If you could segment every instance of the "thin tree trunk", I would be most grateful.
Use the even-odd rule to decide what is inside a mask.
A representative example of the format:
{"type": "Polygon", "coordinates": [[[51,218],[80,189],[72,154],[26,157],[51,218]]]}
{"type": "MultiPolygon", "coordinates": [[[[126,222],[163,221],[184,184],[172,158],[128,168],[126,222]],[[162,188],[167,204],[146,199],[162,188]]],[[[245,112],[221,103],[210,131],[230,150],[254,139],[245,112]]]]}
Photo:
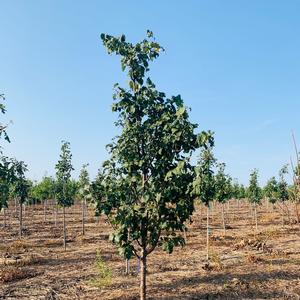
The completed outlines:
{"type": "Polygon", "coordinates": [[[209,206],[207,206],[207,254],[206,256],[208,262],[209,259],[209,206]]]}
{"type": "Polygon", "coordinates": [[[23,225],[22,221],[23,222],[22,216],[23,217],[22,215],[23,211],[23,205],[24,204],[20,203],[20,207],[19,218],[19,234],[20,238],[22,237],[23,225]]]}
{"type": "Polygon", "coordinates": [[[65,212],[65,206],[63,206],[63,245],[65,251],[66,249],[66,227],[65,212]]]}
{"type": "Polygon", "coordinates": [[[82,235],[85,235],[85,203],[86,202],[82,201],[82,235]]]}
{"type": "Polygon", "coordinates": [[[147,262],[145,250],[144,248],[143,253],[141,259],[141,264],[140,281],[140,300],[146,300],[146,280],[147,266],[147,262]]]}
{"type": "Polygon", "coordinates": [[[187,242],[187,231],[185,226],[184,228],[184,238],[186,244],[187,242]]]}
{"type": "Polygon", "coordinates": [[[202,225],[202,206],[200,203],[200,216],[199,221],[200,219],[199,229],[201,229],[202,225]]]}
{"type": "Polygon", "coordinates": [[[3,209],[4,223],[4,229],[6,226],[6,208],[3,209]]]}
{"type": "Polygon", "coordinates": [[[290,213],[288,205],[283,201],[283,205],[285,206],[287,214],[289,224],[291,225],[290,213]]]}
{"type": "Polygon", "coordinates": [[[47,200],[44,200],[44,222],[46,222],[46,212],[47,204],[47,200]]]}
{"type": "Polygon", "coordinates": [[[295,209],[297,221],[297,222],[300,227],[300,218],[298,210],[298,204],[296,201],[295,205],[295,209]]]}
{"type": "Polygon", "coordinates": [[[223,231],[224,237],[226,234],[226,230],[225,219],[224,204],[223,202],[222,204],[222,219],[223,227],[223,231]]]}
{"type": "Polygon", "coordinates": [[[125,275],[129,275],[130,270],[129,259],[126,259],[125,262],[125,275]]]}
{"type": "Polygon", "coordinates": [[[257,211],[257,207],[255,202],[254,207],[255,221],[255,226],[257,232],[258,230],[258,224],[257,211]]]}
{"type": "Polygon", "coordinates": [[[55,208],[55,227],[57,227],[57,220],[58,210],[58,206],[56,203],[55,208]]]}

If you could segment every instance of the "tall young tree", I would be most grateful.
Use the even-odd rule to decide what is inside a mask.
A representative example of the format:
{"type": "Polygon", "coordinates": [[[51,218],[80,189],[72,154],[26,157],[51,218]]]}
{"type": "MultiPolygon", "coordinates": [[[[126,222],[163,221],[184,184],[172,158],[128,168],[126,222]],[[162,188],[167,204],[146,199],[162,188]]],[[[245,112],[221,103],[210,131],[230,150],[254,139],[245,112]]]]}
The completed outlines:
{"type": "MultiPolygon", "coordinates": [[[[290,212],[288,206],[286,205],[286,201],[290,200],[289,199],[288,184],[285,179],[285,175],[288,174],[288,166],[286,165],[282,167],[279,172],[278,191],[278,198],[279,200],[286,209],[287,214],[289,223],[291,222],[290,217],[290,212]]],[[[284,221],[283,219],[283,223],[284,225],[284,221]]]]}
{"type": "Polygon", "coordinates": [[[221,204],[222,208],[222,216],[223,230],[224,236],[226,233],[226,224],[225,219],[224,204],[231,198],[232,194],[232,190],[231,179],[229,175],[225,173],[225,165],[226,164],[222,163],[218,165],[218,170],[215,176],[215,199],[221,204]]]}
{"type": "Polygon", "coordinates": [[[27,171],[27,165],[22,161],[16,161],[15,159],[14,164],[14,173],[15,175],[13,189],[13,194],[19,202],[19,236],[22,237],[23,227],[23,206],[28,198],[30,185],[25,176],[25,174],[27,171]]]}
{"type": "Polygon", "coordinates": [[[247,192],[249,201],[251,202],[254,208],[255,225],[256,231],[258,230],[258,226],[257,209],[257,205],[261,203],[262,197],[262,192],[260,186],[259,188],[258,179],[258,171],[259,170],[255,169],[251,172],[250,177],[249,186],[247,192]]]}
{"type": "Polygon", "coordinates": [[[78,185],[79,183],[79,192],[82,203],[82,235],[85,235],[85,214],[87,203],[91,198],[91,194],[90,185],[89,175],[87,169],[88,164],[84,164],[82,168],[80,173],[79,180],[78,185]]]}
{"type": "Polygon", "coordinates": [[[201,138],[193,132],[197,126],[189,121],[188,109],[184,105],[180,95],[167,98],[165,93],[158,91],[150,78],[145,76],[149,69],[149,63],[159,56],[163,49],[153,38],[152,32],[148,31],[147,38],[135,44],[126,41],[125,36],[117,37],[101,34],[103,43],[109,53],[113,53],[120,56],[122,69],[128,71],[129,81],[129,88],[123,88],[116,84],[114,98],[113,111],[118,113],[118,120],[116,124],[120,127],[121,132],[108,147],[111,157],[103,166],[104,176],[103,184],[104,192],[102,203],[98,206],[108,217],[114,228],[112,239],[126,259],[135,255],[141,260],[140,295],[141,300],[146,298],[146,290],[147,258],[161,241],[163,249],[171,253],[175,245],[183,245],[184,239],[178,232],[183,231],[185,227],[184,222],[189,219],[194,209],[193,200],[187,189],[193,178],[192,168],[190,164],[191,153],[200,145],[201,138]]]}
{"type": "Polygon", "coordinates": [[[60,158],[58,162],[55,167],[56,169],[57,184],[56,185],[57,190],[56,191],[56,198],[58,203],[63,209],[63,246],[66,251],[66,223],[65,208],[73,205],[74,201],[74,190],[72,184],[71,177],[71,173],[73,169],[72,162],[72,155],[70,149],[70,142],[62,141],[61,151],[60,158]]]}
{"type": "Polygon", "coordinates": [[[200,156],[195,169],[195,176],[192,185],[192,195],[194,196],[207,206],[207,260],[209,260],[209,216],[210,202],[214,199],[215,195],[214,167],[217,160],[214,158],[212,150],[214,146],[214,142],[213,135],[210,131],[206,134],[205,145],[200,154],[200,156]]]}

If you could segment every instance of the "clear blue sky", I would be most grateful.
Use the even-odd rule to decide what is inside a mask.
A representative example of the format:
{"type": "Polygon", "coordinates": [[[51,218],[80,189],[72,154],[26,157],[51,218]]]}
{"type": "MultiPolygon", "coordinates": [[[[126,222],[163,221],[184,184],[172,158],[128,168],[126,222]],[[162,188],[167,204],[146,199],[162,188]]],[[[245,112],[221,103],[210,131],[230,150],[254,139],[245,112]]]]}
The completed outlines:
{"type": "Polygon", "coordinates": [[[60,151],[60,142],[63,138],[71,143],[76,177],[82,164],[90,162],[89,171],[93,177],[104,159],[108,158],[105,146],[117,132],[113,123],[116,116],[111,113],[112,87],[115,82],[126,82],[125,74],[121,73],[118,57],[107,55],[100,41],[100,32],[120,35],[124,32],[129,40],[137,41],[143,38],[147,29],[151,29],[166,51],[152,66],[151,77],[159,89],[169,94],[181,94],[187,106],[192,108],[191,119],[199,124],[201,129],[210,129],[216,132],[216,157],[226,163],[230,174],[246,184],[251,169],[258,167],[262,183],[271,175],[277,175],[279,168],[286,163],[293,152],[291,133],[292,128],[300,139],[300,17],[300,1],[253,0],[249,1],[201,1],[197,0],[183,1],[67,1],[63,0],[23,1],[0,0],[0,36],[1,40],[0,55],[0,91],[5,93],[7,98],[7,120],[12,120],[9,131],[12,141],[10,145],[5,145],[5,153],[27,162],[30,168],[29,177],[37,180],[46,173],[52,176],[60,151]]]}

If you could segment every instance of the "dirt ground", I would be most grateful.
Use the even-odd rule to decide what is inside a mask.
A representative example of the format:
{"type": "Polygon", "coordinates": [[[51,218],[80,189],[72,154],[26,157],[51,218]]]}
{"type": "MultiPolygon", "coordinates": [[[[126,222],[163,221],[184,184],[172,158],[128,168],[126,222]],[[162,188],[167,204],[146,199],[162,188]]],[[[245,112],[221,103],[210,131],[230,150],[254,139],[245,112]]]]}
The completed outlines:
{"type": "MultiPolygon", "coordinates": [[[[148,258],[148,299],[300,299],[300,227],[296,224],[286,224],[282,226],[281,212],[279,208],[263,205],[258,208],[258,231],[256,232],[247,201],[238,206],[236,201],[231,201],[230,205],[225,207],[227,228],[225,236],[222,228],[221,209],[217,204],[211,209],[210,264],[206,265],[206,216],[205,209],[198,206],[187,234],[187,246],[178,248],[170,256],[158,248],[148,258]]],[[[139,289],[138,263],[135,259],[130,262],[131,274],[126,276],[124,260],[119,256],[115,248],[108,240],[111,229],[102,216],[97,224],[91,207],[88,212],[85,237],[81,235],[81,208],[79,204],[67,210],[67,227],[68,243],[66,252],[62,246],[62,216],[60,211],[56,227],[54,221],[54,208],[49,204],[45,222],[43,205],[26,207],[24,223],[25,227],[23,240],[18,239],[18,222],[13,204],[7,212],[7,227],[3,227],[3,214],[0,219],[0,299],[128,299],[139,299],[139,289]],[[104,284],[98,284],[97,268],[95,263],[97,250],[101,250],[101,255],[107,267],[111,268],[112,278],[104,284]]],[[[293,211],[291,206],[291,218],[293,222],[293,211]]]]}

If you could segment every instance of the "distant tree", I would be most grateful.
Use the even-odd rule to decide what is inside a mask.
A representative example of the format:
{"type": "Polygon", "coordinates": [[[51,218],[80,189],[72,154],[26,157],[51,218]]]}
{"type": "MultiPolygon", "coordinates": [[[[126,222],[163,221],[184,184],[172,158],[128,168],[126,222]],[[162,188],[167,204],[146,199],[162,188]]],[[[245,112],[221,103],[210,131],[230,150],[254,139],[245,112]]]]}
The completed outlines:
{"type": "Polygon", "coordinates": [[[61,151],[60,158],[56,166],[56,175],[57,179],[56,190],[56,198],[59,206],[63,207],[63,246],[66,251],[66,227],[65,208],[71,206],[74,202],[74,198],[76,191],[74,187],[74,183],[72,183],[71,178],[71,173],[73,169],[72,162],[71,163],[72,155],[70,149],[70,142],[62,141],[61,151]]]}
{"type": "Polygon", "coordinates": [[[42,180],[33,187],[32,192],[32,196],[40,202],[44,202],[44,223],[46,220],[47,200],[52,199],[55,197],[55,188],[56,190],[55,184],[55,180],[51,177],[49,177],[45,176],[42,180]]]}
{"type": "Polygon", "coordinates": [[[82,202],[82,235],[85,235],[85,213],[86,209],[87,201],[91,200],[91,193],[89,175],[87,169],[88,164],[84,164],[82,168],[80,173],[78,185],[79,185],[79,192],[80,198],[82,202]]]}
{"type": "Polygon", "coordinates": [[[249,186],[247,192],[249,201],[251,202],[254,207],[255,226],[256,230],[258,230],[258,226],[257,209],[257,205],[261,203],[262,197],[262,191],[258,183],[258,171],[259,170],[255,169],[251,172],[250,177],[249,186]]]}
{"type": "MultiPolygon", "coordinates": [[[[286,205],[286,201],[290,200],[289,199],[288,184],[285,179],[285,175],[288,174],[288,165],[284,165],[280,170],[279,173],[278,192],[278,198],[279,200],[286,209],[287,214],[289,223],[291,223],[290,216],[290,212],[288,206],[286,205]]],[[[284,218],[282,221],[283,225],[284,223],[284,218]]],[[[283,216],[282,217],[283,219],[283,216]]]]}
{"type": "Polygon", "coordinates": [[[96,216],[100,216],[99,215],[101,211],[102,203],[102,198],[104,197],[105,193],[105,189],[103,185],[104,181],[104,177],[103,170],[101,169],[99,169],[96,177],[91,183],[90,188],[91,192],[92,200],[95,206],[95,210],[96,216]]]}
{"type": "Polygon", "coordinates": [[[23,206],[26,201],[27,201],[29,194],[30,185],[28,181],[25,176],[25,174],[27,171],[27,165],[22,161],[16,161],[15,159],[14,164],[14,176],[13,193],[14,197],[18,200],[20,209],[19,210],[19,236],[22,237],[23,227],[23,206]]]}
{"type": "Polygon", "coordinates": [[[121,254],[128,258],[136,255],[141,260],[140,295],[141,300],[146,299],[146,290],[147,258],[161,241],[163,249],[171,253],[175,245],[184,245],[184,238],[177,232],[185,230],[185,221],[189,220],[194,208],[192,197],[187,193],[187,189],[193,178],[192,167],[190,163],[191,153],[199,146],[200,136],[195,135],[194,130],[197,126],[189,121],[188,109],[184,105],[180,95],[168,98],[161,92],[157,91],[155,85],[149,78],[144,78],[149,70],[149,63],[159,56],[163,49],[153,38],[152,32],[148,31],[148,37],[139,43],[134,44],[127,42],[125,36],[118,37],[102,34],[101,38],[108,53],[114,53],[120,56],[122,69],[128,71],[129,81],[129,88],[125,89],[116,84],[115,89],[113,111],[120,113],[116,124],[121,128],[120,134],[108,147],[112,158],[103,165],[104,178],[103,183],[104,193],[98,206],[101,211],[107,215],[114,229],[111,239],[118,247],[121,254]]]}
{"type": "Polygon", "coordinates": [[[205,146],[202,150],[200,154],[199,159],[195,168],[195,176],[192,185],[192,195],[198,199],[204,204],[206,205],[207,209],[207,260],[209,260],[209,236],[210,232],[209,227],[209,212],[210,202],[214,199],[215,195],[215,191],[214,168],[216,161],[213,155],[213,151],[212,150],[214,146],[214,142],[213,135],[210,131],[206,136],[205,142],[205,146]]]}
{"type": "Polygon", "coordinates": [[[270,179],[269,179],[263,191],[265,196],[268,200],[270,203],[275,204],[277,200],[278,202],[279,196],[279,188],[278,183],[275,177],[274,176],[270,179]]]}
{"type": "Polygon", "coordinates": [[[245,199],[247,195],[246,196],[246,192],[247,194],[245,186],[242,184],[240,184],[239,187],[239,191],[238,196],[237,196],[239,200],[244,199],[245,199]]]}
{"type": "Polygon", "coordinates": [[[225,163],[218,164],[218,170],[215,176],[215,198],[222,206],[222,215],[223,231],[225,236],[226,230],[224,207],[224,203],[226,203],[232,196],[232,190],[231,179],[229,175],[225,173],[225,165],[225,163]]]}

